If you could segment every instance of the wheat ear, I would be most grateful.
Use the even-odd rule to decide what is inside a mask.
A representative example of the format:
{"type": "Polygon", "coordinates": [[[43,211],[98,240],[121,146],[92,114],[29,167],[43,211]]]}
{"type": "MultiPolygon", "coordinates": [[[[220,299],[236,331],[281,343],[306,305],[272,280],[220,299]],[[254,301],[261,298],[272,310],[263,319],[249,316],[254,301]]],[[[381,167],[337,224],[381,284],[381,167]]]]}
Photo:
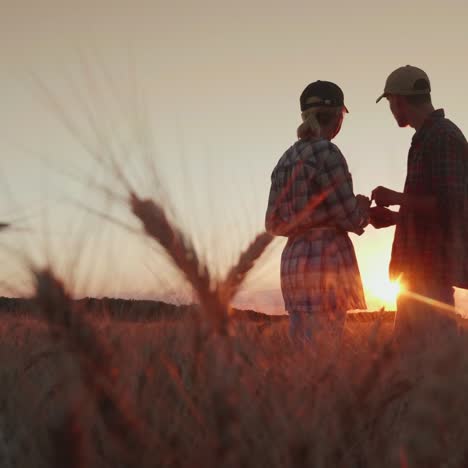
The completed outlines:
{"type": "Polygon", "coordinates": [[[272,241],[274,236],[264,232],[256,236],[256,237],[247,248],[239,257],[237,264],[232,267],[221,286],[223,301],[227,304],[229,304],[236,294],[244,281],[249,271],[254,267],[255,263],[261,256],[272,241]]]}
{"type": "Polygon", "coordinates": [[[223,334],[227,332],[227,309],[220,297],[218,288],[213,288],[209,271],[206,265],[201,263],[193,245],[180,229],[169,221],[162,207],[150,199],[141,199],[133,193],[130,196],[130,205],[133,213],[142,223],[147,234],[161,245],[176,266],[183,274],[195,291],[205,312],[210,318],[215,330],[223,334]]]}

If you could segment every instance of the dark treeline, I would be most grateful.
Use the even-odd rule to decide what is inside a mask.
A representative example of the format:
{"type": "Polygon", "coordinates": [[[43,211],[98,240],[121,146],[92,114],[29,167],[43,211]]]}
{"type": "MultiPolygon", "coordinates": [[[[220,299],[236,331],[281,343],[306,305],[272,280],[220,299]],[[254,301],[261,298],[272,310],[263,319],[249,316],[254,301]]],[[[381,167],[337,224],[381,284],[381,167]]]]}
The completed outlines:
{"type": "MultiPolygon", "coordinates": [[[[105,297],[103,298],[87,298],[79,299],[74,301],[78,310],[95,317],[105,316],[118,320],[139,321],[168,320],[177,320],[200,314],[200,309],[197,304],[181,305],[170,304],[162,301],[110,298],[105,297]]],[[[0,314],[7,314],[17,316],[24,316],[36,318],[40,318],[40,314],[33,300],[26,298],[16,298],[0,297],[0,314]]],[[[254,321],[266,321],[270,322],[282,320],[288,316],[274,316],[250,310],[233,309],[233,316],[237,319],[242,319],[254,321]]]]}
{"type": "MultiPolygon", "coordinates": [[[[171,304],[161,301],[131,299],[105,298],[86,298],[74,300],[78,310],[95,317],[108,317],[116,320],[133,321],[177,320],[194,316],[201,313],[199,306],[195,304],[185,305],[179,305],[171,304]]],[[[41,318],[33,300],[26,298],[16,298],[0,297],[0,315],[5,314],[17,316],[25,316],[35,318],[41,318]]],[[[270,315],[252,310],[232,309],[232,317],[239,320],[246,320],[258,322],[274,322],[286,320],[288,315],[270,315]]],[[[394,320],[394,312],[348,313],[348,320],[368,322],[379,318],[386,322],[394,320]]]]}

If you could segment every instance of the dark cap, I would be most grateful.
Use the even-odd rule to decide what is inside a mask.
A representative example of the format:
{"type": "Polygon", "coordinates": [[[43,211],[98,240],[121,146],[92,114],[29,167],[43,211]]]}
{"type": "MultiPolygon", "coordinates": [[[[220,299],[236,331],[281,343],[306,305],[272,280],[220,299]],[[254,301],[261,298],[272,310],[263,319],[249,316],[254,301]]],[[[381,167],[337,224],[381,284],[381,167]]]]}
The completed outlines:
{"type": "Polygon", "coordinates": [[[331,82],[318,80],[310,84],[305,88],[300,97],[300,101],[301,113],[312,107],[344,107],[345,111],[348,112],[348,110],[344,104],[344,94],[339,86],[331,82]]]}

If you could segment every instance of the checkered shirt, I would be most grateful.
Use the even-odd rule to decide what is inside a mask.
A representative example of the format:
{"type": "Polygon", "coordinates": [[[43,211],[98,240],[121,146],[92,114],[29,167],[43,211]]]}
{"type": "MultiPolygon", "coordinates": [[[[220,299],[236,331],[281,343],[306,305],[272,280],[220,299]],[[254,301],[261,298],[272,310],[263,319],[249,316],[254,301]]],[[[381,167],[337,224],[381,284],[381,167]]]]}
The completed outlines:
{"type": "Polygon", "coordinates": [[[466,255],[467,241],[461,233],[460,226],[468,224],[468,144],[463,134],[457,126],[446,118],[443,110],[439,109],[433,112],[413,137],[408,156],[407,176],[404,189],[404,194],[425,195],[436,195],[438,208],[432,216],[417,213],[401,207],[399,220],[396,226],[390,266],[390,277],[395,278],[401,275],[408,281],[430,281],[436,284],[454,285],[457,281],[453,278],[458,274],[466,255]]]}
{"type": "Polygon", "coordinates": [[[313,313],[327,313],[342,314],[351,309],[365,309],[366,307],[359,270],[353,246],[347,231],[361,235],[367,222],[367,213],[361,212],[354,194],[352,180],[345,158],[336,145],[324,139],[313,140],[300,140],[288,149],[280,159],[271,176],[271,186],[265,222],[267,231],[274,235],[289,237],[281,259],[281,285],[286,310],[313,313]]]}

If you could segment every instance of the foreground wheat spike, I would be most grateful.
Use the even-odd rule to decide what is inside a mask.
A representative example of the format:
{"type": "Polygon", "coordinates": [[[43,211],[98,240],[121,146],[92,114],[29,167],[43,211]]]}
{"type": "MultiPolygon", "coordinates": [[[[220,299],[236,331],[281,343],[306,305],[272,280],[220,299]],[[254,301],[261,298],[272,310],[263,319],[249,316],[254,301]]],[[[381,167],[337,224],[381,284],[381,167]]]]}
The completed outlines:
{"type": "Polygon", "coordinates": [[[255,263],[273,240],[273,236],[265,232],[258,235],[240,256],[236,265],[232,267],[221,286],[225,302],[228,303],[233,299],[246,277],[248,273],[253,267],[255,263]]]}
{"type": "Polygon", "coordinates": [[[198,296],[203,309],[209,316],[216,331],[225,334],[227,330],[227,305],[222,301],[217,287],[213,287],[211,277],[207,266],[201,263],[192,244],[176,225],[175,226],[168,220],[162,207],[149,199],[139,199],[136,194],[131,194],[130,203],[132,211],[141,221],[147,234],[161,245],[173,262],[183,274],[191,285],[198,296]]]}
{"type": "MultiPolygon", "coordinates": [[[[147,234],[159,243],[192,286],[197,294],[203,309],[210,318],[215,330],[221,335],[228,335],[228,314],[230,303],[250,270],[272,240],[272,236],[266,233],[259,235],[241,255],[237,263],[229,272],[224,281],[218,281],[212,286],[209,269],[205,265],[201,265],[193,245],[178,228],[169,222],[162,207],[151,200],[141,200],[135,194],[131,194],[130,202],[133,213],[139,218],[143,225],[147,234]]],[[[237,384],[240,378],[240,371],[233,355],[233,348],[228,341],[216,345],[215,358],[211,364],[218,374],[224,374],[225,378],[213,384],[213,399],[216,408],[215,412],[218,425],[217,431],[218,447],[216,451],[219,466],[228,460],[229,456],[233,456],[233,446],[232,442],[235,438],[236,407],[228,396],[237,393],[237,384]],[[225,373],[229,368],[229,378],[225,373]]]]}
{"type": "Polygon", "coordinates": [[[61,281],[56,278],[50,270],[46,269],[35,273],[36,283],[36,292],[35,301],[41,311],[44,315],[53,332],[60,331],[67,344],[79,362],[85,385],[92,393],[97,407],[107,429],[122,446],[126,448],[128,454],[134,459],[136,454],[142,456],[148,440],[149,431],[136,416],[137,413],[128,399],[116,391],[117,375],[113,366],[113,354],[102,338],[98,337],[93,328],[81,313],[76,309],[70,296],[61,281]]]}
{"type": "Polygon", "coordinates": [[[192,286],[197,295],[204,310],[210,317],[217,331],[225,334],[227,330],[227,317],[230,303],[251,269],[274,238],[266,232],[258,235],[245,251],[241,254],[236,265],[231,268],[224,281],[217,282],[213,285],[207,266],[201,264],[194,247],[190,241],[181,231],[178,227],[170,223],[162,207],[150,199],[141,199],[133,192],[130,196],[130,204],[133,212],[141,221],[147,234],[159,243],[192,286]]]}

